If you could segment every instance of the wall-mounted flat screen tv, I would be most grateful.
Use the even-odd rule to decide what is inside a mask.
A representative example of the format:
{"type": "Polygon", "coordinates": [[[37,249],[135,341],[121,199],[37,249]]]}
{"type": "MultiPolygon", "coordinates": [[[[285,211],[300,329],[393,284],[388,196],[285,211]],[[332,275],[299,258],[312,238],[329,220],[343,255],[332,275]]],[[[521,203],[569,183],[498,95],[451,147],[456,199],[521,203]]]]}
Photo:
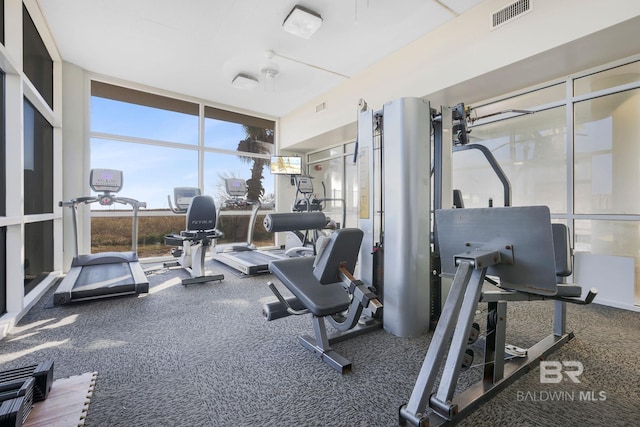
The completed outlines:
{"type": "Polygon", "coordinates": [[[302,175],[302,158],[299,156],[272,156],[270,163],[270,170],[271,174],[282,175],[302,175]]]}

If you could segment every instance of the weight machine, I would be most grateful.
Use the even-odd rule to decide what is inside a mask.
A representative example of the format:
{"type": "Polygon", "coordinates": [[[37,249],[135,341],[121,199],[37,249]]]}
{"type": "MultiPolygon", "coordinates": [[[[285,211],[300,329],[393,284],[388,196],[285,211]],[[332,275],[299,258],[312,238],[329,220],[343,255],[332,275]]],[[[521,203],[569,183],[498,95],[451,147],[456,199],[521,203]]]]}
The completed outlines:
{"type": "Polygon", "coordinates": [[[485,146],[469,143],[467,126],[470,110],[462,104],[434,110],[423,99],[405,98],[386,103],[381,111],[373,112],[361,101],[358,123],[358,146],[356,153],[359,162],[360,188],[360,226],[365,232],[366,245],[375,250],[361,253],[361,275],[366,282],[374,284],[384,304],[384,329],[398,336],[417,336],[433,327],[435,331],[409,401],[399,409],[399,424],[423,427],[456,423],[574,336],[566,330],[566,303],[589,304],[598,292],[594,288],[581,300],[581,286],[565,283],[572,270],[568,229],[563,224],[551,224],[547,207],[511,207],[511,190],[509,181],[490,151],[485,146]],[[454,209],[452,181],[452,156],[455,151],[477,149],[483,154],[503,185],[505,208],[454,209]],[[535,301],[554,300],[554,332],[528,350],[505,345],[507,301],[535,301]],[[479,301],[488,303],[486,335],[484,342],[484,378],[457,396],[455,390],[460,372],[471,365],[474,353],[468,345],[478,339],[480,328],[473,320],[479,301]],[[443,309],[441,276],[453,280],[443,309]],[[505,361],[505,352],[514,347],[513,357],[505,361]],[[433,160],[429,156],[433,139],[433,160]]]}

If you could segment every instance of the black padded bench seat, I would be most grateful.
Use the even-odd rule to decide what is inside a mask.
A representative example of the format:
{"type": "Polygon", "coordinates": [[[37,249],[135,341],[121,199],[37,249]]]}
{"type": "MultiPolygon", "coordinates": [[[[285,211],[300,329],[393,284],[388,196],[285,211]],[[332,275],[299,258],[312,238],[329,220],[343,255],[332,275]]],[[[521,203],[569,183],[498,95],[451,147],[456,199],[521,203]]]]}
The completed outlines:
{"type": "Polygon", "coordinates": [[[272,282],[268,283],[269,287],[279,300],[263,306],[263,315],[268,320],[283,317],[290,314],[297,315],[312,313],[312,319],[316,339],[308,335],[301,336],[298,341],[316,356],[343,374],[351,370],[351,362],[333,350],[331,344],[373,329],[379,329],[381,322],[364,322],[360,326],[360,321],[363,310],[367,309],[367,314],[371,319],[383,307],[375,294],[375,290],[353,276],[363,236],[363,230],[351,228],[344,228],[336,231],[329,237],[319,240],[316,244],[318,255],[314,257],[301,257],[272,261],[269,265],[269,269],[288,289],[295,296],[285,299],[272,282]],[[325,320],[338,332],[331,337],[327,333],[325,320]]]}
{"type": "Polygon", "coordinates": [[[313,273],[313,264],[316,257],[301,257],[272,261],[269,265],[270,272],[276,275],[282,282],[300,301],[312,314],[320,317],[334,314],[346,310],[349,306],[351,301],[347,293],[340,282],[323,285],[316,279],[313,273]]]}

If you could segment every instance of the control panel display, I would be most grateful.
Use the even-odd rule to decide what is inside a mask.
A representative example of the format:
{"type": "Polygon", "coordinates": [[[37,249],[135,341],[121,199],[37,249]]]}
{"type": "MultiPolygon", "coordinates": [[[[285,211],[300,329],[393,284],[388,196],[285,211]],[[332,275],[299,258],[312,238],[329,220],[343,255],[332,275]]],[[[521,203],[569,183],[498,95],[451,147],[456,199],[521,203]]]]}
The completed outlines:
{"type": "Polygon", "coordinates": [[[311,179],[311,177],[305,177],[297,177],[296,180],[298,189],[301,193],[305,194],[309,194],[313,193],[313,185],[311,179]]]}
{"type": "Polygon", "coordinates": [[[192,200],[196,196],[201,195],[200,189],[196,187],[175,187],[174,190],[174,196],[176,203],[177,208],[183,210],[188,209],[192,200]]]}
{"type": "Polygon", "coordinates": [[[245,195],[247,191],[245,179],[233,178],[225,178],[226,191],[229,196],[234,197],[241,197],[245,195]]]}
{"type": "Polygon", "coordinates": [[[110,192],[114,193],[121,190],[123,185],[123,175],[122,171],[109,169],[92,169],[90,173],[90,185],[92,189],[97,192],[110,192]]]}

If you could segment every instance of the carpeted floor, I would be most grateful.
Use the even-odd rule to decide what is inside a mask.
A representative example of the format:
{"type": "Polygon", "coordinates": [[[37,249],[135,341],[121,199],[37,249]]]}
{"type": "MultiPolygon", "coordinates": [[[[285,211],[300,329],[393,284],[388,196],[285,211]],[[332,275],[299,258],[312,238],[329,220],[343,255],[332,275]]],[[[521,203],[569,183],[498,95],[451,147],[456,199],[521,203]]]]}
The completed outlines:
{"type": "MultiPolygon", "coordinates": [[[[280,426],[397,426],[397,408],[408,400],[431,337],[399,338],[380,330],[334,345],[335,349],[353,362],[353,373],[342,376],[297,344],[297,336],[311,331],[311,319],[307,316],[290,317],[266,323],[261,314],[262,303],[275,300],[266,286],[269,275],[239,279],[211,261],[207,268],[227,274],[224,282],[182,287],[179,279],[188,275],[182,270],[157,270],[149,273],[151,287],[149,295],[102,300],[63,307],[48,307],[53,288],[1,343],[0,370],[27,365],[49,358],[55,361],[55,378],[64,378],[87,372],[99,373],[85,422],[85,426],[224,426],[247,425],[280,426]]],[[[568,325],[577,337],[551,356],[549,360],[579,360],[585,367],[579,383],[541,384],[538,369],[531,371],[463,421],[466,426],[516,425],[521,426],[636,426],[640,424],[640,314],[596,305],[569,307],[568,325]],[[585,402],[586,391],[600,400],[585,402]]],[[[551,332],[552,303],[511,303],[508,316],[508,342],[528,347],[551,332]]],[[[464,373],[459,385],[462,389],[481,374],[477,366],[464,373]]]]}

